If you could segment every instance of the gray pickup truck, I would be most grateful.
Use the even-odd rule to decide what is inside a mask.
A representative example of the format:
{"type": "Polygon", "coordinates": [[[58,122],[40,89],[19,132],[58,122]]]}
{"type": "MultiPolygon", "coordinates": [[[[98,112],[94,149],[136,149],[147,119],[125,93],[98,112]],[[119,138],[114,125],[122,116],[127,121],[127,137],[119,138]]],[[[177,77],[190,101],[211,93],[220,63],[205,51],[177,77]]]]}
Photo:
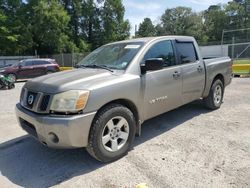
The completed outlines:
{"type": "Polygon", "coordinates": [[[98,160],[105,162],[113,161],[124,156],[132,145],[135,135],[140,135],[141,126],[144,121],[191,102],[198,99],[203,99],[205,106],[211,109],[217,109],[221,106],[225,87],[231,82],[232,66],[231,58],[226,57],[203,60],[194,37],[178,36],[165,36],[136,39],[117,42],[105,45],[92,52],[79,63],[76,69],[44,76],[28,81],[23,87],[21,94],[20,101],[16,106],[16,113],[20,126],[31,135],[48,147],[59,148],[77,148],[86,147],[88,152],[98,160]]]}

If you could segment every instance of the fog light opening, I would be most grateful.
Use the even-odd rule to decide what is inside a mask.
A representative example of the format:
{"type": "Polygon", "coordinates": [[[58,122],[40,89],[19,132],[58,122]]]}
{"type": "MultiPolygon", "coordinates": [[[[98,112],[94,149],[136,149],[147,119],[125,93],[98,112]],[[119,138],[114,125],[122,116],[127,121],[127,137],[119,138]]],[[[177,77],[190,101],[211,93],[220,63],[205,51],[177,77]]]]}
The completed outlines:
{"type": "Polygon", "coordinates": [[[54,143],[58,143],[59,141],[59,140],[58,136],[54,133],[51,132],[47,135],[49,135],[49,139],[54,143]]]}

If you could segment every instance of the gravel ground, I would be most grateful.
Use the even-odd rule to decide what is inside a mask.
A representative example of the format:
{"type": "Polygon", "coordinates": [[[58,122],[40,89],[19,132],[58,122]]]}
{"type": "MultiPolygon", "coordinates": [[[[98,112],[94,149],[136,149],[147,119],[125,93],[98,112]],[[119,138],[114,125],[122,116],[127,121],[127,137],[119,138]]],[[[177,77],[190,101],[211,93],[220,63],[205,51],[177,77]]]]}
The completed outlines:
{"type": "Polygon", "coordinates": [[[200,102],[196,102],[167,113],[145,123],[142,129],[142,136],[136,139],[133,150],[129,152],[127,156],[115,162],[108,164],[103,164],[94,160],[83,149],[71,150],[57,150],[46,148],[25,134],[17,124],[14,113],[14,107],[19,98],[20,90],[23,84],[19,82],[14,90],[0,91],[0,187],[48,187],[52,186],[65,187],[109,187],[133,188],[139,183],[145,183],[150,187],[228,187],[250,187],[250,78],[234,79],[231,85],[226,89],[224,103],[218,111],[207,111],[200,102]]]}

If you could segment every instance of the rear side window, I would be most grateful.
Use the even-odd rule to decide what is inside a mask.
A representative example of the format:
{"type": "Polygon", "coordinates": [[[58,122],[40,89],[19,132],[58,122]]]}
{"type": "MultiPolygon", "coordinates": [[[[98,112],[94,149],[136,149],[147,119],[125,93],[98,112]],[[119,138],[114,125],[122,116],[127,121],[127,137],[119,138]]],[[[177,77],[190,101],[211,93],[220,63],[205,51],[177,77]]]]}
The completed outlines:
{"type": "Polygon", "coordinates": [[[24,66],[33,66],[33,62],[31,61],[24,61],[24,66]]]}
{"type": "Polygon", "coordinates": [[[49,62],[45,61],[33,61],[34,65],[42,65],[51,64],[49,62]]]}
{"type": "Polygon", "coordinates": [[[155,58],[162,58],[164,61],[164,67],[167,67],[175,65],[175,58],[172,43],[172,42],[168,40],[166,41],[161,41],[155,44],[149,49],[145,55],[143,60],[146,61],[144,60],[155,58]]]}
{"type": "Polygon", "coordinates": [[[191,42],[177,42],[176,45],[177,51],[178,51],[181,63],[182,64],[190,63],[195,62],[198,60],[197,54],[193,43],[191,42]]]}

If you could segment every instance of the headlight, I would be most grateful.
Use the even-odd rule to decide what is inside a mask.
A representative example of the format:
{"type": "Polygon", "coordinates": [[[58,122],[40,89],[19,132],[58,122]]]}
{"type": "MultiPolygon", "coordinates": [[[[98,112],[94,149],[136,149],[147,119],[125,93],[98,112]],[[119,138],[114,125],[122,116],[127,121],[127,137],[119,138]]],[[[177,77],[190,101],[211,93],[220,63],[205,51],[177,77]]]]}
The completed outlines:
{"type": "Polygon", "coordinates": [[[0,73],[5,72],[5,70],[0,70],[0,73]]]}
{"type": "Polygon", "coordinates": [[[50,110],[52,111],[59,112],[69,112],[74,113],[79,111],[85,108],[85,106],[86,106],[89,94],[89,91],[84,90],[72,90],[65,92],[54,95],[52,101],[50,110]]]}

